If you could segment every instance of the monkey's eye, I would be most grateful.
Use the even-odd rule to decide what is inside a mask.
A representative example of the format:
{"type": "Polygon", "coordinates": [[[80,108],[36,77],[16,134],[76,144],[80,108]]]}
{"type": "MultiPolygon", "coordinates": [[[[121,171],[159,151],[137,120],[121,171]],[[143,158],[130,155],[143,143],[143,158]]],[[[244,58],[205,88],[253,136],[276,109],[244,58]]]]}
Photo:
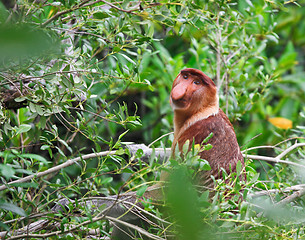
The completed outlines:
{"type": "Polygon", "coordinates": [[[187,74],[183,74],[183,78],[186,79],[188,79],[188,75],[187,74]]]}
{"type": "Polygon", "coordinates": [[[199,85],[201,82],[198,80],[194,80],[193,83],[197,85],[199,85]]]}

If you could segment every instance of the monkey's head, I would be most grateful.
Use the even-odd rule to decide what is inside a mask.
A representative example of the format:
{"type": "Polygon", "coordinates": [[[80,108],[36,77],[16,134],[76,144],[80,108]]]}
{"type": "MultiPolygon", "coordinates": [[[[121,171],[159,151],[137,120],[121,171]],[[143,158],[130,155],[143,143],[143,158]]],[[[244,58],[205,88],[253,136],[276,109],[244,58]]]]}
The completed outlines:
{"type": "Polygon", "coordinates": [[[175,111],[184,112],[188,114],[194,114],[203,110],[210,107],[218,106],[218,98],[217,89],[213,81],[201,71],[196,69],[188,68],[182,70],[176,78],[173,83],[172,89],[170,97],[171,106],[175,111]]]}

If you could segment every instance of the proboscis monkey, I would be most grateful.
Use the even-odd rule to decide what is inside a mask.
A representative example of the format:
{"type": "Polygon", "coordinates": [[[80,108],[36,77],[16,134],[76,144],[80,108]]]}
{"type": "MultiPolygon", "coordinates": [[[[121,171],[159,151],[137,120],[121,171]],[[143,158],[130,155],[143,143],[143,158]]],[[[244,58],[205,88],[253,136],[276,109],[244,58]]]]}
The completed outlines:
{"type": "Polygon", "coordinates": [[[180,150],[188,139],[191,143],[194,139],[195,144],[201,144],[204,139],[212,132],[213,136],[208,142],[213,146],[212,149],[199,153],[200,157],[208,161],[211,167],[211,172],[202,174],[204,178],[209,179],[208,175],[213,175],[219,179],[220,169],[222,168],[229,172],[230,170],[235,171],[237,162],[240,161],[243,166],[245,164],[238,144],[234,130],[228,118],[225,114],[219,107],[219,102],[217,89],[213,81],[201,71],[196,69],[188,68],[181,71],[174,81],[170,97],[171,104],[174,111],[174,138],[172,150],[178,145],[180,150]]]}
{"type": "MultiPolygon", "coordinates": [[[[199,177],[199,183],[208,187],[213,187],[212,180],[209,175],[214,175],[215,178],[220,178],[221,169],[227,170],[225,172],[235,171],[238,160],[244,167],[244,162],[236,137],[234,130],[228,118],[225,114],[219,107],[219,100],[216,86],[212,80],[201,71],[196,69],[188,68],[181,71],[173,82],[170,98],[171,105],[174,111],[174,139],[172,147],[172,153],[178,143],[180,151],[187,140],[196,144],[200,144],[213,132],[213,136],[206,142],[212,145],[211,149],[199,153],[200,157],[208,161],[212,170],[208,172],[204,171],[199,177]]],[[[154,199],[158,199],[162,198],[161,185],[154,185],[145,192],[144,197],[154,199]]],[[[246,178],[242,174],[241,178],[246,178]]]]}
{"type": "MultiPolygon", "coordinates": [[[[180,150],[188,139],[191,143],[194,139],[195,144],[201,144],[203,140],[213,132],[212,138],[208,141],[213,147],[209,150],[203,151],[199,153],[200,157],[208,161],[211,167],[211,172],[203,172],[199,180],[199,184],[211,186],[210,180],[210,175],[214,175],[215,178],[219,178],[221,169],[225,169],[227,172],[236,170],[237,161],[244,165],[243,159],[236,137],[234,130],[228,118],[219,107],[218,96],[217,89],[213,81],[201,71],[196,69],[188,68],[181,71],[176,78],[173,83],[170,99],[171,105],[174,111],[174,139],[172,149],[175,149],[177,143],[180,150]]],[[[141,215],[141,206],[140,199],[135,192],[131,192],[117,196],[111,196],[106,199],[92,200],[91,204],[97,207],[102,205],[106,207],[104,214],[120,220],[138,225],[141,215]]],[[[127,225],[114,222],[115,226],[112,235],[111,239],[135,239],[133,235],[135,231],[127,225]]],[[[162,199],[163,195],[161,183],[148,188],[144,194],[145,198],[156,200],[162,199]]],[[[70,200],[64,199],[52,209],[57,212],[63,206],[67,205],[70,200]]],[[[90,204],[90,200],[84,204],[90,204]]]]}

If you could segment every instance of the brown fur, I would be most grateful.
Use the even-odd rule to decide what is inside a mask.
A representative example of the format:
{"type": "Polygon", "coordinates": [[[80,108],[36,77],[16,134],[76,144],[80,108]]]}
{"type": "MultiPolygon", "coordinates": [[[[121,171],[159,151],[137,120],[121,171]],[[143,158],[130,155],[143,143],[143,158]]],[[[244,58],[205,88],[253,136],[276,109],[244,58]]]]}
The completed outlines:
{"type": "Polygon", "coordinates": [[[207,160],[211,167],[211,173],[208,175],[213,174],[217,179],[219,176],[219,170],[222,168],[226,170],[229,174],[230,169],[235,172],[236,164],[239,160],[243,165],[244,163],[243,156],[242,156],[235,134],[234,130],[229,120],[222,110],[220,108],[219,111],[216,115],[208,117],[207,119],[200,120],[191,126],[182,133],[178,140],[180,150],[187,139],[192,142],[194,138],[195,144],[200,144],[211,133],[213,133],[213,137],[207,142],[213,146],[212,149],[203,151],[199,154],[201,158],[207,160]]]}
{"type": "Polygon", "coordinates": [[[187,139],[191,142],[194,140],[196,144],[201,144],[204,139],[212,132],[214,136],[208,141],[214,148],[200,153],[200,157],[208,161],[212,169],[210,173],[203,173],[204,176],[212,174],[217,178],[220,177],[219,173],[221,168],[225,169],[227,172],[236,170],[236,165],[239,160],[244,166],[244,161],[238,144],[234,130],[228,118],[222,110],[218,106],[218,97],[216,87],[212,80],[199,70],[195,69],[183,69],[174,81],[171,96],[171,103],[174,109],[174,122],[175,126],[174,139],[172,149],[175,149],[177,142],[180,150],[187,139]],[[192,83],[198,79],[203,83],[196,86],[192,83]],[[183,74],[188,74],[188,79],[184,78],[183,74]],[[184,103],[179,105],[180,102],[184,103]]]}
{"type": "MultiPolygon", "coordinates": [[[[213,174],[216,178],[220,177],[220,169],[224,168],[228,173],[230,169],[235,172],[237,162],[240,161],[244,164],[243,158],[239,148],[234,130],[228,118],[218,106],[218,98],[216,86],[210,78],[200,71],[196,69],[183,69],[174,81],[171,93],[171,101],[174,111],[174,122],[175,126],[174,139],[172,149],[178,144],[180,151],[186,140],[195,141],[195,144],[201,144],[204,139],[212,132],[213,136],[208,142],[214,147],[209,150],[201,152],[200,157],[208,161],[212,169],[210,172],[205,172],[199,173],[199,184],[209,187],[213,185],[208,181],[211,180],[210,175],[213,174]]],[[[124,215],[124,220],[137,225],[143,224],[143,222],[139,217],[139,213],[129,208],[128,213],[126,209],[117,204],[110,212],[110,215],[117,216],[124,215]]],[[[143,196],[156,202],[164,198],[162,181],[161,183],[148,187],[143,196]]],[[[114,227],[112,239],[135,239],[129,236],[123,231],[133,232],[134,230],[124,226],[114,227]],[[118,229],[123,227],[124,231],[118,229]]],[[[136,193],[132,193],[121,195],[119,199],[123,199],[129,197],[128,201],[141,207],[143,207],[136,193]]],[[[166,180],[166,174],[162,173],[160,179],[166,180]]],[[[110,202],[105,205],[107,206],[114,203],[110,202]]]]}

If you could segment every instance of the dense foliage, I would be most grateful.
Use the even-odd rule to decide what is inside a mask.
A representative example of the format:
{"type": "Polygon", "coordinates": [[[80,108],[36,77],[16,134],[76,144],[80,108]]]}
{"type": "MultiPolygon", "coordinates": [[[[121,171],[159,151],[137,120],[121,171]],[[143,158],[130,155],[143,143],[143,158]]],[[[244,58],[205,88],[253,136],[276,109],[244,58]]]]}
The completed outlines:
{"type": "MultiPolygon", "coordinates": [[[[211,237],[222,239],[236,238],[247,239],[293,239],[304,238],[304,180],[305,88],[305,1],[207,1],[201,0],[187,1],[118,1],[92,0],[26,1],[17,0],[0,3],[0,180],[3,185],[46,170],[74,159],[71,165],[40,177],[35,177],[29,181],[17,182],[0,191],[0,226],[3,230],[15,230],[29,223],[36,213],[46,212],[62,196],[80,200],[88,197],[113,195],[125,191],[136,190],[140,196],[147,187],[160,179],[160,169],[172,168],[171,185],[167,204],[171,210],[165,214],[155,206],[147,204],[144,209],[158,217],[161,223],[149,230],[155,236],[166,238],[167,234],[179,234],[182,239],[203,239],[212,232],[211,237]],[[199,68],[214,80],[219,90],[221,107],[231,120],[244,154],[255,155],[246,161],[247,183],[242,182],[236,175],[224,175],[227,180],[218,181],[217,193],[210,202],[207,192],[200,191],[191,184],[191,177],[196,167],[209,168],[191,152],[185,155],[185,161],[172,161],[165,166],[152,155],[148,162],[133,161],[143,154],[139,150],[134,158],[124,146],[129,142],[142,143],[158,148],[170,147],[173,137],[170,133],[173,129],[173,115],[169,102],[169,94],[173,80],[182,68],[186,67],[199,68]],[[100,157],[86,157],[86,154],[104,152],[100,157]],[[18,216],[28,216],[23,219],[18,220],[18,216]],[[173,226],[167,222],[179,223],[173,226]],[[193,207],[184,208],[186,204],[193,207]]],[[[94,218],[88,209],[83,209],[85,216],[72,218],[62,213],[43,216],[53,219],[60,219],[61,225],[57,238],[82,238],[83,232],[69,230],[68,224],[76,226],[94,218]]],[[[110,233],[108,220],[102,219],[77,227],[85,232],[91,229],[99,229],[102,236],[110,233]]]]}

